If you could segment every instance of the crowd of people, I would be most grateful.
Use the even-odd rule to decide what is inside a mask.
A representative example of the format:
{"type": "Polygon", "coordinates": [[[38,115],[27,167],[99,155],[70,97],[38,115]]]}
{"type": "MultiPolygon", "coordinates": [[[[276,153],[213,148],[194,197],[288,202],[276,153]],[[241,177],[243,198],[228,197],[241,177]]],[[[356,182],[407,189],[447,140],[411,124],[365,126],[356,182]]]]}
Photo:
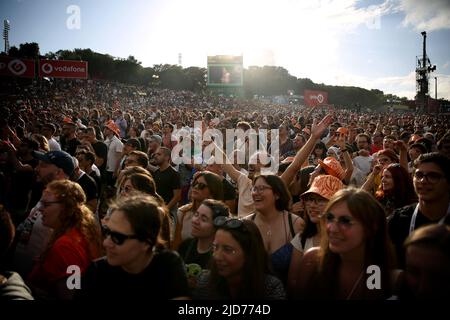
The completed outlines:
{"type": "Polygon", "coordinates": [[[401,300],[449,298],[450,287],[450,116],[391,112],[363,113],[341,108],[282,105],[182,91],[141,87],[97,80],[54,80],[24,85],[13,81],[2,83],[0,116],[0,299],[81,300],[107,297],[111,299],[255,299],[397,299],[401,300]],[[197,134],[214,128],[224,133],[227,129],[260,132],[264,129],[278,129],[279,147],[272,149],[270,138],[253,154],[249,154],[250,135],[232,140],[233,150],[224,150],[217,139],[202,141],[201,150],[194,150],[197,134]],[[181,129],[189,133],[186,138],[192,145],[191,161],[175,162],[173,155],[180,140],[176,134],[181,129]],[[79,285],[69,286],[74,266],[80,273],[79,285]]]}

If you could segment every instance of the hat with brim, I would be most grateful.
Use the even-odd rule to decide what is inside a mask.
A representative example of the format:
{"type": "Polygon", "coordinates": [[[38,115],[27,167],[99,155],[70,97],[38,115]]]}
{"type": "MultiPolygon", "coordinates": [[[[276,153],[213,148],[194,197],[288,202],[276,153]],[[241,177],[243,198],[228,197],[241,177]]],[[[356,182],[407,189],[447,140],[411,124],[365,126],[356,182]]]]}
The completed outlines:
{"type": "Polygon", "coordinates": [[[63,170],[65,174],[69,177],[73,174],[75,167],[73,159],[71,155],[64,151],[51,151],[46,153],[35,151],[33,153],[33,157],[41,161],[52,164],[63,170]]]}
{"type": "Polygon", "coordinates": [[[316,194],[328,200],[338,191],[344,188],[344,185],[341,180],[331,175],[318,175],[313,181],[310,188],[300,196],[303,197],[309,194],[316,194]]]}
{"type": "Polygon", "coordinates": [[[327,174],[338,178],[342,180],[345,176],[345,172],[341,165],[336,158],[332,157],[327,157],[323,160],[319,159],[318,161],[320,166],[324,169],[327,174]]]}
{"type": "Polygon", "coordinates": [[[113,132],[116,136],[120,136],[120,130],[118,126],[112,121],[108,121],[105,126],[107,128],[113,132]]]}

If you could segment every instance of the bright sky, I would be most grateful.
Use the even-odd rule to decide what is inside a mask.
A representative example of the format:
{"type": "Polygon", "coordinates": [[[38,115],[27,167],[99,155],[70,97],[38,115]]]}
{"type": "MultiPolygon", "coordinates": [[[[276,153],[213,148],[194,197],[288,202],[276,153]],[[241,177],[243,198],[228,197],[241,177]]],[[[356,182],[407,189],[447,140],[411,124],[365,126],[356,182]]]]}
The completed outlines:
{"type": "Polygon", "coordinates": [[[295,77],[307,77],[318,83],[359,86],[369,89],[377,88],[385,92],[413,98],[415,94],[415,57],[422,54],[422,40],[421,31],[427,31],[427,52],[431,61],[438,69],[431,75],[430,93],[434,98],[434,77],[438,77],[438,97],[450,98],[450,0],[225,0],[47,0],[1,0],[0,5],[1,19],[10,19],[10,46],[26,42],[36,42],[40,44],[41,54],[62,49],[86,48],[124,58],[133,55],[146,66],[157,64],[177,64],[181,52],[183,67],[195,66],[206,67],[207,55],[228,54],[243,54],[245,67],[253,65],[274,65],[284,67],[295,77]]]}

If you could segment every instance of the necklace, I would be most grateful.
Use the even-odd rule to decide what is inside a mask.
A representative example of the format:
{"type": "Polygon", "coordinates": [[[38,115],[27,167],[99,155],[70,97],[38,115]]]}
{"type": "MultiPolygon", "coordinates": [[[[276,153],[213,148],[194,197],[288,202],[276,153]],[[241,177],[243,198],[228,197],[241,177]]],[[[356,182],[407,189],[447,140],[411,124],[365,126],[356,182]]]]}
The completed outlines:
{"type": "Polygon", "coordinates": [[[362,270],[358,278],[354,284],[351,290],[348,295],[347,294],[346,300],[350,300],[350,299],[352,296],[354,292],[358,286],[363,276],[364,272],[364,270],[362,270]]]}
{"type": "Polygon", "coordinates": [[[271,227],[269,224],[268,229],[266,233],[267,236],[270,237],[271,237],[272,233],[271,227]]]}

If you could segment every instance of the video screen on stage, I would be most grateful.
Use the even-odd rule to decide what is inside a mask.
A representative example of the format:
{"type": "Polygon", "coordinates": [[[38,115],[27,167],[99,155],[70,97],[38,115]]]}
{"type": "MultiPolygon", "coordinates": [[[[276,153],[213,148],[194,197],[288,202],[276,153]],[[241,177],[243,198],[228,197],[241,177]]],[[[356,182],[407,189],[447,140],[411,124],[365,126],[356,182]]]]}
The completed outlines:
{"type": "Polygon", "coordinates": [[[208,86],[243,86],[243,61],[242,56],[208,56],[208,86]]]}

